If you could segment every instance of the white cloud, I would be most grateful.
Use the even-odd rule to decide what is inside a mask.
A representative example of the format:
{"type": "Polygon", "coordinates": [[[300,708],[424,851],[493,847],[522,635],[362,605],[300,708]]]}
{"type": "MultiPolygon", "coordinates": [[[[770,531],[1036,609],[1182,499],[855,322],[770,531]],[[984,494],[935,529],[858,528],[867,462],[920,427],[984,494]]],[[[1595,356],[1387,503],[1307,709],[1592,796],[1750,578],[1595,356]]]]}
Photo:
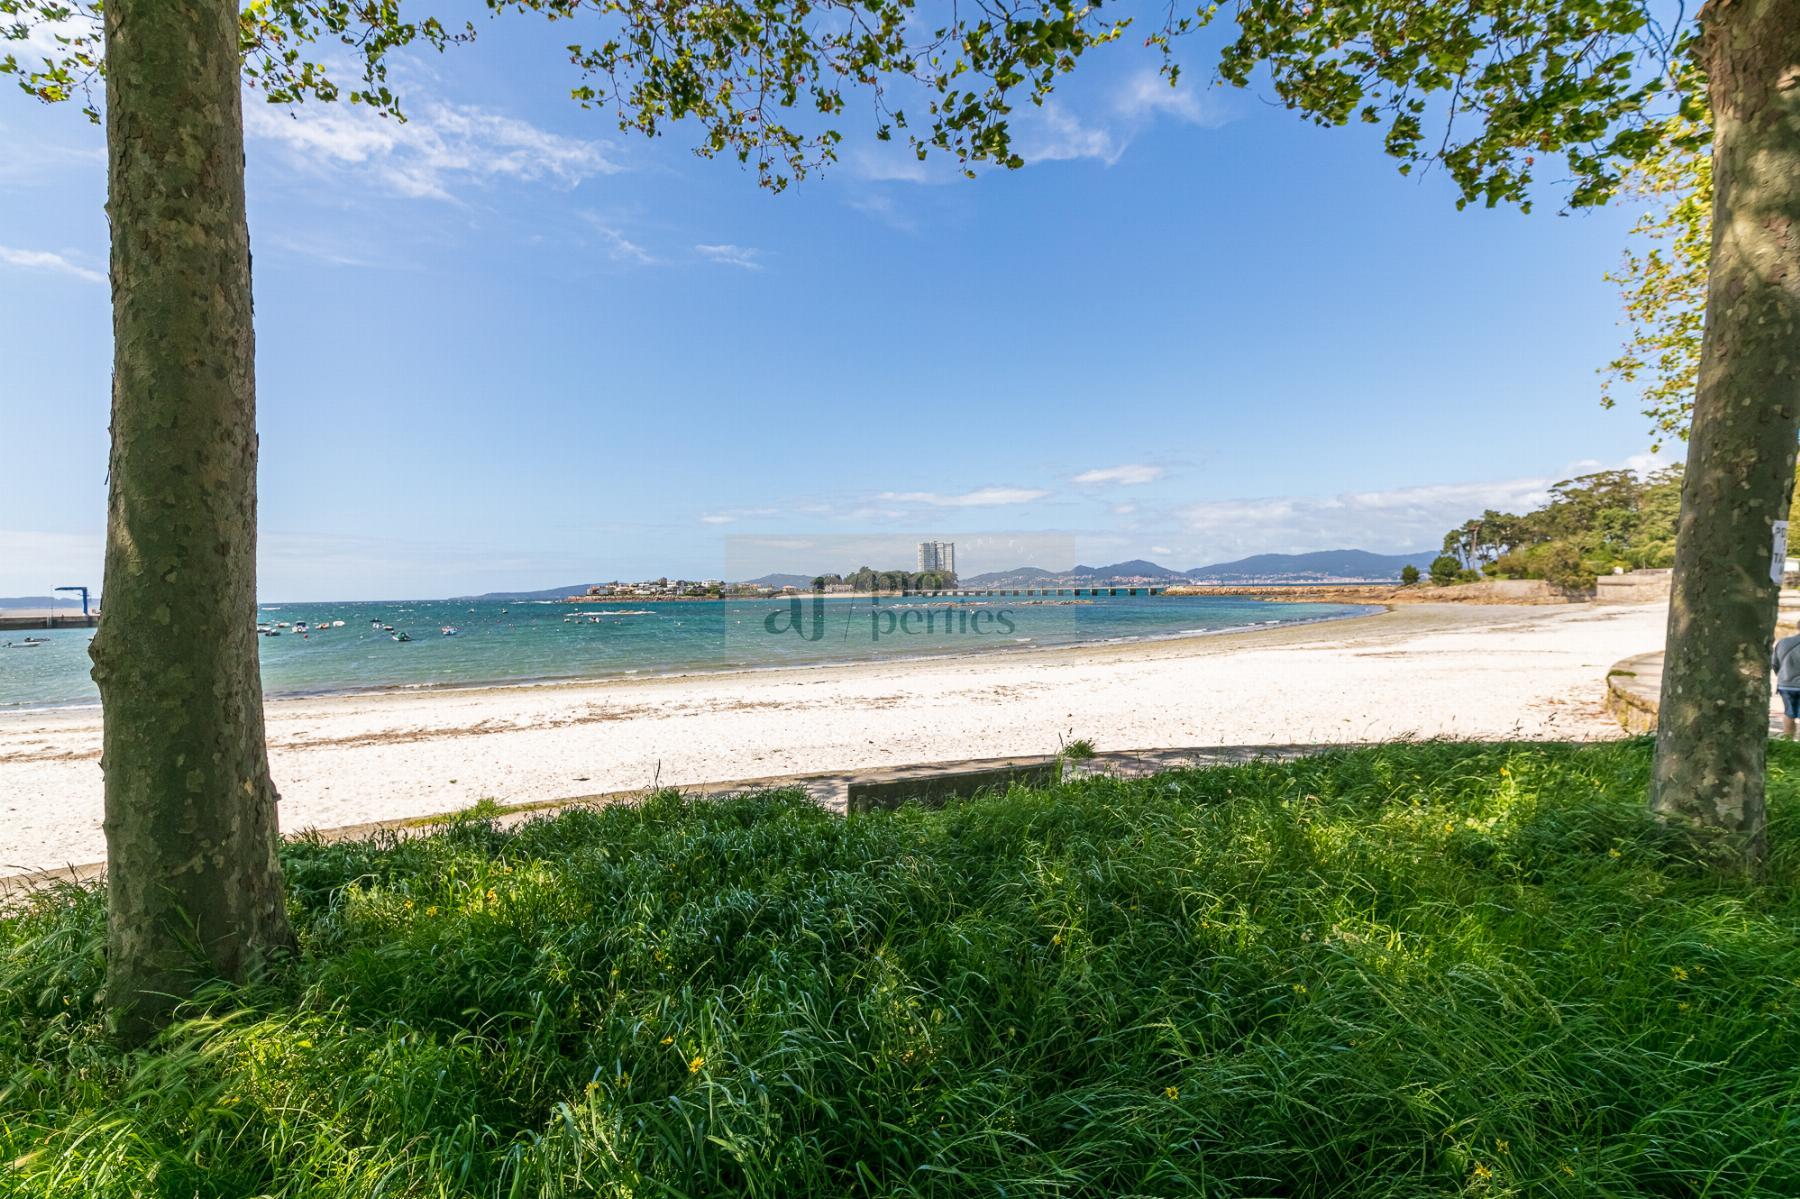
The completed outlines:
{"type": "Polygon", "coordinates": [[[892,503],[916,503],[939,507],[974,507],[1025,504],[1042,498],[1050,494],[1043,490],[989,486],[958,494],[948,494],[932,492],[883,493],[876,498],[892,503]]]}
{"type": "Polygon", "coordinates": [[[704,523],[717,525],[722,524],[726,524],[734,522],[737,518],[728,514],[707,514],[701,516],[700,520],[704,523]]]}
{"type": "Polygon", "coordinates": [[[1159,556],[1166,556],[1171,555],[1175,552],[1172,548],[1163,546],[1151,546],[1149,552],[1159,556]]]}
{"type": "Polygon", "coordinates": [[[646,266],[662,265],[662,260],[642,245],[626,236],[620,228],[608,223],[597,214],[589,212],[581,214],[601,237],[610,257],[615,261],[646,266]]]}
{"type": "Polygon", "coordinates": [[[62,274],[87,282],[104,285],[107,281],[106,274],[81,266],[63,255],[47,251],[36,251],[0,246],[0,263],[26,270],[36,270],[62,274]]]}
{"type": "Polygon", "coordinates": [[[588,177],[623,170],[594,142],[553,133],[521,120],[472,106],[430,100],[411,107],[406,123],[380,116],[363,105],[311,105],[285,110],[251,99],[244,105],[247,136],[281,146],[299,164],[315,167],[322,163],[367,172],[379,185],[406,197],[450,200],[457,185],[505,179],[571,188],[588,177]]]}
{"type": "Polygon", "coordinates": [[[1112,166],[1123,152],[1126,145],[1107,129],[1088,125],[1056,103],[1047,101],[1035,116],[1028,114],[1019,122],[1015,131],[1017,151],[1028,163],[1093,158],[1112,166]]]}
{"type": "Polygon", "coordinates": [[[1076,475],[1073,479],[1075,483],[1085,485],[1109,484],[1132,485],[1149,483],[1161,477],[1165,472],[1163,467],[1145,464],[1124,464],[1114,467],[1089,470],[1076,475]]]}
{"type": "Polygon", "coordinates": [[[762,270],[762,264],[759,260],[762,252],[756,248],[742,247],[730,244],[697,244],[693,247],[696,253],[714,262],[737,267],[748,270],[762,270]]]}
{"type": "Polygon", "coordinates": [[[945,182],[954,177],[954,172],[933,168],[932,159],[920,159],[911,148],[892,143],[880,147],[866,147],[858,149],[847,164],[852,173],[862,179],[878,182],[896,182],[919,183],[945,182]]]}
{"type": "Polygon", "coordinates": [[[1113,96],[1113,111],[1129,120],[1146,120],[1164,116],[1189,124],[1215,126],[1223,122],[1221,117],[1202,101],[1200,94],[1193,89],[1170,85],[1168,79],[1154,70],[1144,68],[1127,78],[1113,96]]]}
{"type": "Polygon", "coordinates": [[[1138,505],[1130,503],[1117,504],[1112,506],[1111,510],[1115,515],[1126,516],[1132,515],[1138,511],[1138,505]]]}

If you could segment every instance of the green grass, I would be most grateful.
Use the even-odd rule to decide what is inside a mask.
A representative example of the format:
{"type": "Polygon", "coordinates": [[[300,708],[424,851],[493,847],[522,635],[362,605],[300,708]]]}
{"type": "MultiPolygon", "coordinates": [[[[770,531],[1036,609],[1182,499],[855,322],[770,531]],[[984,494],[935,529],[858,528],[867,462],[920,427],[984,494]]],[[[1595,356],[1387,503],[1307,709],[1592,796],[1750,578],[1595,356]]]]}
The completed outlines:
{"type": "Polygon", "coordinates": [[[928,811],[832,818],[793,795],[572,812],[505,831],[474,817],[429,840],[291,845],[285,857],[305,955],[278,983],[213,1004],[149,1051],[121,1055],[100,1038],[102,894],[65,887],[0,920],[0,1193],[33,1196],[846,1195],[1111,1196],[1800,1195],[1800,752],[1775,746],[1771,783],[1776,857],[1761,884],[1715,879],[1686,840],[1642,815],[1648,748],[1642,742],[1583,749],[1414,745],[1131,781],[1088,780],[928,811]]]}

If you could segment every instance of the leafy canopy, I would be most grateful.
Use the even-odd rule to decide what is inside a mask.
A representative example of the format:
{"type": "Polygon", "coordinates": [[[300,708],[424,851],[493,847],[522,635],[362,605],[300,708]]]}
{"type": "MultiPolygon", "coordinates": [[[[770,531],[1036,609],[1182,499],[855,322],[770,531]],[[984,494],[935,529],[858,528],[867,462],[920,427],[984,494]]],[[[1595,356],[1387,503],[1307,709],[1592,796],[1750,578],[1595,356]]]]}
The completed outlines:
{"type": "Polygon", "coordinates": [[[1619,354],[1603,368],[1602,405],[1613,408],[1621,388],[1635,388],[1657,449],[1668,436],[1687,440],[1698,381],[1711,246],[1713,192],[1708,127],[1711,121],[1701,105],[1700,111],[1675,115],[1666,124],[1667,139],[1627,175],[1627,190],[1649,203],[1631,230],[1636,242],[1626,253],[1619,268],[1605,277],[1619,287],[1628,334],[1619,354]]]}
{"type": "MultiPolygon", "coordinates": [[[[1136,16],[1098,0],[980,0],[919,7],[916,0],[666,0],[483,0],[490,15],[520,12],[570,24],[569,60],[581,78],[572,97],[586,107],[609,110],[622,128],[656,136],[671,122],[691,118],[700,124],[697,152],[753,162],[764,184],[776,189],[835,157],[848,89],[862,85],[872,94],[877,137],[903,136],[920,157],[939,149],[960,161],[1020,166],[1008,122],[1020,99],[1039,105],[1087,49],[1117,39],[1136,16]],[[914,121],[897,97],[923,100],[925,117],[914,121]]],[[[1192,12],[1157,5],[1146,44],[1161,49],[1167,82],[1178,82],[1177,40],[1228,15],[1237,28],[1218,59],[1218,82],[1244,87],[1267,82],[1282,102],[1322,124],[1384,123],[1386,148],[1409,172],[1416,164],[1442,164],[1467,202],[1532,204],[1540,155],[1560,155],[1567,171],[1557,182],[1575,207],[1606,202],[1629,168],[1667,141],[1668,124],[1650,111],[1660,95],[1681,90],[1682,29],[1664,30],[1638,0],[1239,0],[1227,10],[1211,2],[1192,12]]],[[[474,24],[403,16],[401,0],[251,0],[243,12],[246,79],[277,103],[340,97],[323,52],[354,57],[364,76],[347,98],[399,117],[399,102],[387,84],[387,57],[397,48],[421,41],[439,50],[475,36],[474,24]]],[[[97,0],[0,0],[0,41],[24,42],[28,56],[0,58],[26,91],[47,102],[87,96],[101,67],[97,0]]]]}

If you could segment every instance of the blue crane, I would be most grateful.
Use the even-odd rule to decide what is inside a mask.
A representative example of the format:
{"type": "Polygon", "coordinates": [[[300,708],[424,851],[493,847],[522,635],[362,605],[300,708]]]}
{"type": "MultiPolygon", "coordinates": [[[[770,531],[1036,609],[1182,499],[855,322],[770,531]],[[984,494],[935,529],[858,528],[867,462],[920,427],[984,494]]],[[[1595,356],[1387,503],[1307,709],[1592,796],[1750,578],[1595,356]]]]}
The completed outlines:
{"type": "Polygon", "coordinates": [[[89,589],[84,586],[62,586],[54,589],[60,592],[64,591],[79,592],[82,600],[82,613],[84,620],[89,618],[89,589]]]}

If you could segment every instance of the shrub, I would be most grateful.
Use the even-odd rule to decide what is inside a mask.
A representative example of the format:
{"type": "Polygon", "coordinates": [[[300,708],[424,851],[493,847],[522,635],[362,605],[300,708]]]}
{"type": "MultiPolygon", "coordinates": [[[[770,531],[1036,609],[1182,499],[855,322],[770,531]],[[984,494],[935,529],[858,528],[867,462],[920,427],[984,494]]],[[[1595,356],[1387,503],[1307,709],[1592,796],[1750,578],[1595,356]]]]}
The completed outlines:
{"type": "Polygon", "coordinates": [[[1452,555],[1444,554],[1434,559],[1429,568],[1430,577],[1435,584],[1446,585],[1454,582],[1462,568],[1460,561],[1452,555]]]}
{"type": "Polygon", "coordinates": [[[1400,573],[1400,581],[1402,585],[1411,586],[1417,584],[1420,578],[1420,572],[1415,565],[1407,564],[1402,569],[1400,573]]]}

